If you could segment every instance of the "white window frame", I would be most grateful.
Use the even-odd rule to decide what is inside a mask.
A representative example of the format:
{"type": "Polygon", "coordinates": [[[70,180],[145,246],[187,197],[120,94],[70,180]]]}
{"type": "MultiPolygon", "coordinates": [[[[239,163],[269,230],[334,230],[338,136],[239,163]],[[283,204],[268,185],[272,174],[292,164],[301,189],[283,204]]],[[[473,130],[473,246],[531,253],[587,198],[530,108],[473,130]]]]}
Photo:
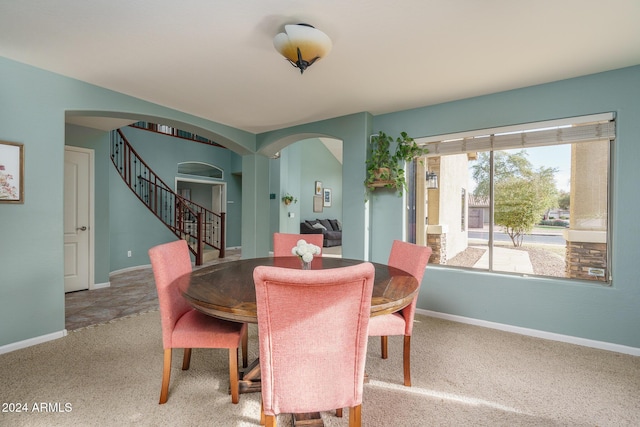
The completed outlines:
{"type": "MultiPolygon", "coordinates": [[[[505,150],[524,149],[546,146],[606,140],[610,142],[608,171],[607,210],[608,215],[606,234],[607,252],[606,256],[609,272],[606,282],[596,282],[609,287],[612,282],[612,221],[612,178],[613,152],[614,148],[611,142],[615,140],[615,113],[605,113],[573,117],[492,128],[425,137],[415,138],[416,142],[429,150],[425,157],[439,157],[448,155],[475,152],[489,152],[505,150]]],[[[493,251],[493,240],[490,236],[488,244],[489,248],[490,266],[489,270],[474,270],[472,271],[507,274],[507,272],[492,269],[493,251]]],[[[494,196],[492,189],[490,198],[492,213],[494,196]]],[[[575,278],[557,278],[562,280],[581,281],[575,278]]],[[[491,236],[493,232],[493,221],[490,221],[491,236]]],[[[461,268],[457,267],[444,265],[444,267],[461,268]]]]}

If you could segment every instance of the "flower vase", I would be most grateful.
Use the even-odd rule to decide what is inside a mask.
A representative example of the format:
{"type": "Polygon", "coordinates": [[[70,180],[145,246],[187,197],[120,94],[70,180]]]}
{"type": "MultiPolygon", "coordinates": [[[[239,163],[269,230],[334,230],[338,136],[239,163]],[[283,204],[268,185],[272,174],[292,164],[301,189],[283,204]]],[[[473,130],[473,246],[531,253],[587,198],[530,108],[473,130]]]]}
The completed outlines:
{"type": "Polygon", "coordinates": [[[310,270],[313,268],[311,266],[314,255],[321,255],[321,248],[317,246],[312,244],[308,244],[304,239],[299,239],[295,247],[292,248],[291,253],[299,257],[301,264],[301,268],[304,270],[310,270]],[[305,259],[309,259],[309,261],[305,263],[305,259]]]}

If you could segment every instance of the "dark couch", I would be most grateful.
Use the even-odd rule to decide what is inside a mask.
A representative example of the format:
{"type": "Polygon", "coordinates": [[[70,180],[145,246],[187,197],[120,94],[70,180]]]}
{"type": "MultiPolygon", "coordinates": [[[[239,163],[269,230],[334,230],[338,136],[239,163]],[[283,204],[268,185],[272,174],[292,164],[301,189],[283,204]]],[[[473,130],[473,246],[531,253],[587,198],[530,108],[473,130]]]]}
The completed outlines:
{"type": "Polygon", "coordinates": [[[323,247],[341,246],[342,242],[342,231],[341,224],[338,220],[324,219],[318,219],[314,220],[308,220],[300,223],[300,234],[323,234],[323,247]]]}

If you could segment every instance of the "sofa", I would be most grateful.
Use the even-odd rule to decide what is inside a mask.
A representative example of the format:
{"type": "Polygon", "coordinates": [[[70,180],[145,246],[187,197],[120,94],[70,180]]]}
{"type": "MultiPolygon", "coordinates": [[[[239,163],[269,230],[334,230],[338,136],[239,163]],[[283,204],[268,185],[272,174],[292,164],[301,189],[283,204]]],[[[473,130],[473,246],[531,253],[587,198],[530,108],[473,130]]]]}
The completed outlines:
{"type": "Polygon", "coordinates": [[[317,219],[315,220],[307,220],[300,223],[300,234],[323,234],[323,247],[342,246],[342,226],[339,220],[333,219],[317,219]]]}

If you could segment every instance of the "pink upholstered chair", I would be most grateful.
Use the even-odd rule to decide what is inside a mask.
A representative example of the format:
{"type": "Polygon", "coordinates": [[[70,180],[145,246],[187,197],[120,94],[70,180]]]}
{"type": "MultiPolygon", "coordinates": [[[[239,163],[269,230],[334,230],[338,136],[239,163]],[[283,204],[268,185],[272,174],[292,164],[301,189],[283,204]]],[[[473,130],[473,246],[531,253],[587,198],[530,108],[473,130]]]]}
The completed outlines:
{"type": "Polygon", "coordinates": [[[261,425],[265,421],[267,426],[276,426],[276,414],[287,413],[297,414],[326,411],[346,407],[350,407],[349,416],[350,426],[360,426],[365,362],[367,349],[367,329],[369,321],[375,267],[370,263],[363,263],[354,266],[321,270],[302,270],[260,266],[254,270],[258,323],[262,393],[261,425]]]}
{"type": "Polygon", "coordinates": [[[182,370],[189,369],[191,352],[191,348],[225,348],[229,350],[229,371],[232,402],[238,404],[239,396],[238,371],[238,346],[243,345],[243,365],[246,366],[247,339],[247,324],[224,321],[201,313],[192,308],[182,296],[176,284],[175,279],[192,271],[190,256],[186,241],[179,240],[150,248],[149,254],[156,284],[160,309],[164,354],[163,376],[159,403],[163,405],[167,401],[171,370],[172,348],[184,348],[182,370]]]}
{"type": "MultiPolygon", "coordinates": [[[[404,335],[403,355],[404,375],[404,386],[411,386],[410,363],[410,348],[414,317],[416,309],[417,299],[417,294],[411,304],[399,312],[371,318],[369,326],[369,336],[381,336],[381,351],[383,360],[388,357],[387,344],[389,335],[404,335]]],[[[417,245],[396,240],[392,244],[388,265],[404,270],[414,276],[420,285],[432,251],[430,247],[417,245]]]]}
{"type": "Polygon", "coordinates": [[[274,233],[273,236],[274,257],[292,256],[291,249],[296,246],[297,242],[302,239],[309,243],[316,245],[322,250],[323,244],[323,234],[298,234],[278,233],[274,233]]]}

